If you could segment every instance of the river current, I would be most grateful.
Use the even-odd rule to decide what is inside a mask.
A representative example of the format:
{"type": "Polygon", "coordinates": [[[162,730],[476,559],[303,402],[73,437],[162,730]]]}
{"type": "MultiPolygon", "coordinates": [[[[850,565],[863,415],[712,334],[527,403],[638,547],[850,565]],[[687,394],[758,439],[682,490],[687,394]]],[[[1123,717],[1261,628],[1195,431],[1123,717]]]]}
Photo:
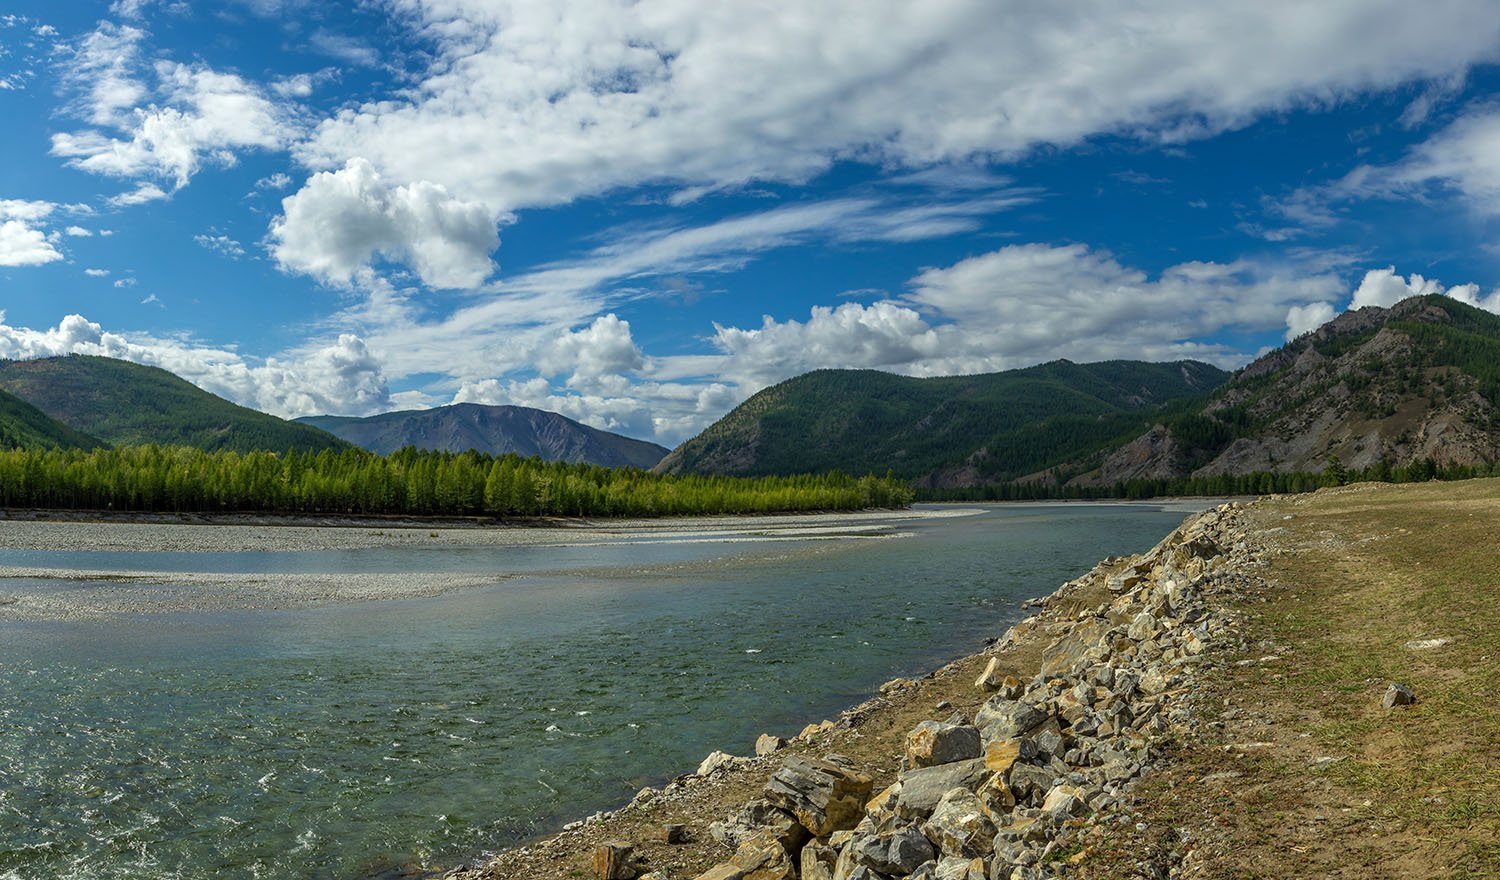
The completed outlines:
{"type": "Polygon", "coordinates": [[[441,551],[346,550],[335,553],[172,554],[0,551],[0,565],[107,570],[254,572],[490,572],[496,583],[427,598],[362,602],[288,611],[137,614],[81,622],[0,622],[0,880],[63,878],[366,878],[412,865],[453,866],[627,799],[637,790],[691,768],[712,749],[747,754],[759,732],[786,735],[868,697],[893,676],[919,674],[1000,634],[1023,614],[1019,604],[1081,573],[1104,555],[1143,551],[1166,535],[1187,513],[1181,506],[1044,504],[982,507],[814,540],[603,540],[570,547],[480,547],[441,551]]]}

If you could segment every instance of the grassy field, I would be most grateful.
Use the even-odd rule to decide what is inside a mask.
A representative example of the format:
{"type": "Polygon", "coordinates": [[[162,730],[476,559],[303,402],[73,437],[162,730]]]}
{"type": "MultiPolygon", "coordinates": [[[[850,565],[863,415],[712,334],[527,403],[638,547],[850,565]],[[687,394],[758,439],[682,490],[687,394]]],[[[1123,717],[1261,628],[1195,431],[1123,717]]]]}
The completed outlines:
{"type": "Polygon", "coordinates": [[[1181,876],[1224,878],[1352,877],[1500,878],[1500,479],[1399,486],[1368,484],[1265,501],[1251,509],[1268,552],[1263,585],[1240,603],[1246,644],[1209,683],[1212,707],[1205,737],[1175,747],[1170,766],[1144,784],[1138,824],[1115,837],[1107,850],[1080,866],[1087,877],[1129,876],[1141,860],[1188,849],[1181,876]],[[1380,700],[1392,681],[1409,685],[1417,695],[1416,705],[1386,710],[1380,700]]]}

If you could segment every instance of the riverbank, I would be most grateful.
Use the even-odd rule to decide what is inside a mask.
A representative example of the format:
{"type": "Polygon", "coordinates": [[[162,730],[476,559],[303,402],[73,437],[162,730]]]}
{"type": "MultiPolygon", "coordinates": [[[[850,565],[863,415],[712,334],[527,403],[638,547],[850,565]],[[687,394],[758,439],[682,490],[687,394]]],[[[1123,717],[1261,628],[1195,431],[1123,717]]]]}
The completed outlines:
{"type": "Polygon", "coordinates": [[[602,814],[478,867],[449,873],[454,879],[596,877],[594,858],[612,841],[631,845],[640,870],[677,878],[934,878],[1350,876],[1494,876],[1500,865],[1500,781],[1493,760],[1496,728],[1496,515],[1500,510],[1500,481],[1427,486],[1362,486],[1227,506],[1192,519],[1149,554],[1106,562],[1040,602],[1042,609],[987,651],[955,661],[915,682],[892,682],[874,699],[810,729],[770,755],[718,760],[611,814],[602,814]],[[824,789],[856,792],[861,810],[825,823],[807,804],[828,797],[814,784],[795,794],[810,775],[824,774],[824,789]],[[1418,694],[1415,706],[1384,709],[1381,697],[1398,677],[1418,694]],[[938,764],[950,774],[926,772],[934,739],[961,743],[938,764]],[[1002,695],[975,682],[994,663],[988,683],[1004,682],[1002,695]]]}

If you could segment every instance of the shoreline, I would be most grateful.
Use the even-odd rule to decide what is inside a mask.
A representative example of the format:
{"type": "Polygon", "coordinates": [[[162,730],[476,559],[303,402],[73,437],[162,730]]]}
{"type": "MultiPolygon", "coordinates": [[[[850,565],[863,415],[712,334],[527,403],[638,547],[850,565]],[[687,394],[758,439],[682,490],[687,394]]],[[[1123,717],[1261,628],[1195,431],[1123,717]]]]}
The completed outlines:
{"type": "MultiPolygon", "coordinates": [[[[1149,612],[1151,591],[1185,574],[1177,565],[1188,562],[1195,582],[1228,575],[1227,551],[1209,566],[1183,557],[1182,548],[1231,517],[1238,523],[1247,504],[1229,503],[1205,510],[1197,504],[1181,525],[1148,552],[1130,557],[1104,559],[1087,573],[1022,606],[1037,610],[978,652],[959,657],[914,680],[897,679],[882,685],[879,695],[841,712],[836,718],[809,724],[798,736],[779,742],[762,737],[749,757],[713,752],[696,772],[682,774],[659,789],[645,789],[626,805],[581,819],[468,866],[429,874],[455,880],[496,880],[507,877],[561,878],[593,875],[590,863],[605,844],[628,842],[643,879],[771,877],[813,880],[854,875],[853,835],[880,839],[903,821],[887,807],[911,763],[909,735],[918,723],[957,726],[976,724],[985,705],[996,700],[994,689],[979,687],[973,677],[980,672],[1021,686],[1016,699],[1056,698],[1058,677],[1068,675],[1060,655],[1077,665],[1107,629],[1112,607],[1124,604],[1149,612]],[[757,849],[746,842],[758,832],[749,812],[765,813],[764,807],[745,808],[792,759],[817,762],[834,754],[836,765],[872,781],[860,826],[806,844],[757,849]],[[664,844],[662,827],[684,825],[684,842],[664,844]],[[811,846],[824,846],[813,860],[801,851],[811,846]],[[724,830],[739,821],[741,835],[724,830]],[[756,859],[764,874],[753,874],[756,859]]],[[[1165,678],[1151,681],[1154,693],[1132,692],[1154,703],[1177,701],[1173,723],[1163,710],[1149,730],[1132,779],[1149,767],[1149,752],[1175,724],[1195,724],[1183,680],[1168,689],[1165,678]]],[[[1036,824],[1051,787],[1021,817],[1043,842],[1034,850],[1051,852],[1065,822],[1036,824]]],[[[1178,671],[1213,665],[1208,655],[1224,650],[1199,643],[1193,655],[1179,654],[1178,671]]],[[[1233,535],[1239,567],[1255,564],[1242,530],[1233,535]]],[[[980,873],[921,874],[925,877],[1012,877],[1011,872],[991,874],[987,862],[980,873]]],[[[1014,806],[991,815],[991,824],[1003,828],[1018,815],[1014,806]]],[[[1092,812],[1080,787],[1074,798],[1080,813],[1092,812]]],[[[870,877],[907,876],[903,873],[869,873],[870,877]]],[[[1163,507],[1159,499],[1140,503],[1163,507]]],[[[1120,801],[1100,804],[1106,811],[1120,801]]]]}

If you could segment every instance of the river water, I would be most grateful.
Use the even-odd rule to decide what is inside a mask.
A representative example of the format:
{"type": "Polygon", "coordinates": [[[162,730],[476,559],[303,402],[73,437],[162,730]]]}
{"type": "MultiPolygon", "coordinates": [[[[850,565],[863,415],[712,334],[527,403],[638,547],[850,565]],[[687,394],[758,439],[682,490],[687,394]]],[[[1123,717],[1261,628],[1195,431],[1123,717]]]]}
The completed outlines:
{"type": "Polygon", "coordinates": [[[968,508],[965,514],[918,518],[878,531],[808,540],[604,540],[571,547],[480,547],[441,551],[344,550],[332,553],[191,554],[0,551],[0,565],[128,571],[240,571],[494,572],[496,584],[419,599],[377,601],[285,611],[140,614],[80,622],[0,622],[0,878],[363,878],[415,863],[451,866],[626,800],[638,789],[691,768],[713,748],[746,754],[759,732],[786,735],[868,697],[885,679],[920,673],[977,647],[1023,615],[1018,604],[1084,572],[1102,556],[1144,550],[1165,536],[1187,513],[1181,506],[1046,504],[968,508]]]}

